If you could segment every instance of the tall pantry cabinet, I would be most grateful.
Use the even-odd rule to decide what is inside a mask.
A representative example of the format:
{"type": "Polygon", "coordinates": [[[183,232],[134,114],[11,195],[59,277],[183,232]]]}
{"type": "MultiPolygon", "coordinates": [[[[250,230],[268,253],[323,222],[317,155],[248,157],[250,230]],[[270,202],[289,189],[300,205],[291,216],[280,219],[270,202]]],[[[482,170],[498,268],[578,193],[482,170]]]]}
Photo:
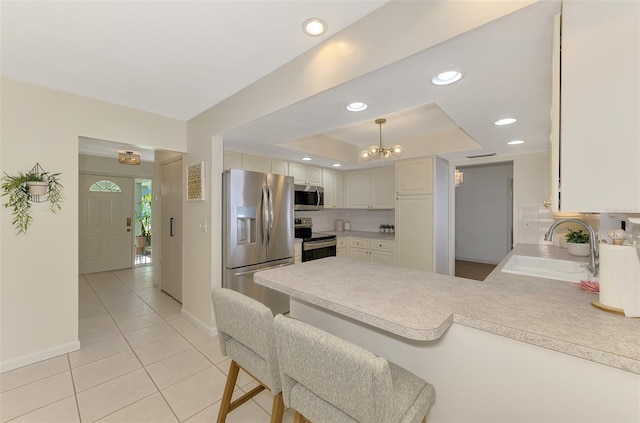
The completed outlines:
{"type": "Polygon", "coordinates": [[[449,274],[449,253],[448,240],[449,236],[448,191],[448,162],[440,158],[431,156],[413,159],[399,160],[395,162],[396,209],[395,237],[396,265],[398,266],[445,274],[449,274]]]}

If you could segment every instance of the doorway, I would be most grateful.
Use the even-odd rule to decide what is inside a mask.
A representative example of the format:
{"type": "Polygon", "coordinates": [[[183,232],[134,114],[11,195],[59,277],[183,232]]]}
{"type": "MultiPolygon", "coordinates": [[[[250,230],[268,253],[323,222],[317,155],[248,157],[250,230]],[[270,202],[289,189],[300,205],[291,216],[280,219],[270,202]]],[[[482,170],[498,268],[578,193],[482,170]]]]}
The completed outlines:
{"type": "Polygon", "coordinates": [[[79,270],[80,274],[127,268],[132,267],[133,224],[133,178],[102,175],[81,174],[79,178],[79,270]]]}
{"type": "Polygon", "coordinates": [[[456,168],[463,173],[463,181],[455,190],[455,244],[456,276],[465,277],[482,281],[512,249],[513,237],[513,162],[502,162],[478,165],[464,166],[456,168]]]}
{"type": "Polygon", "coordinates": [[[138,267],[151,265],[153,263],[152,246],[153,211],[152,202],[152,179],[143,179],[135,178],[135,214],[136,218],[135,231],[135,247],[134,266],[138,267]]]}

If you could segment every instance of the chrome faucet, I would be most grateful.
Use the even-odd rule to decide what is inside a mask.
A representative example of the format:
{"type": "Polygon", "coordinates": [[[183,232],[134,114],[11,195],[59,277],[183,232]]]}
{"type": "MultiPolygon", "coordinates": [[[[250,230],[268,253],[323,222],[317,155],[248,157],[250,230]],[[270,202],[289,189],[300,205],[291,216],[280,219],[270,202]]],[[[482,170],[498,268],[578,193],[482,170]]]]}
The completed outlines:
{"type": "Polygon", "coordinates": [[[577,219],[570,218],[566,218],[555,222],[552,225],[546,233],[544,237],[544,241],[553,241],[553,234],[556,227],[564,223],[576,223],[585,227],[589,233],[590,244],[591,260],[590,265],[586,268],[595,276],[597,276],[599,271],[599,255],[598,246],[594,229],[587,223],[577,219]]]}

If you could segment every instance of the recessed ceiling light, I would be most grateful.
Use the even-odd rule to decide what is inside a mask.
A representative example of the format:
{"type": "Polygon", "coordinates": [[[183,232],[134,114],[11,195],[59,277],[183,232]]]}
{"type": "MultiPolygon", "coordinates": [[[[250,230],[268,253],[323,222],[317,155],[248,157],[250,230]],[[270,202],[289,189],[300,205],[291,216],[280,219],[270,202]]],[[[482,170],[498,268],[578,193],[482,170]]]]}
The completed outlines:
{"type": "Polygon", "coordinates": [[[339,163],[336,163],[332,164],[332,167],[339,167],[343,166],[339,163]]]}
{"type": "Polygon", "coordinates": [[[454,83],[462,78],[462,72],[451,70],[440,73],[432,79],[432,83],[436,85],[446,85],[454,83]]]}
{"type": "Polygon", "coordinates": [[[500,126],[509,125],[514,123],[518,120],[515,118],[503,118],[494,122],[494,123],[496,126],[500,126]]]}
{"type": "Polygon", "coordinates": [[[307,34],[313,36],[317,36],[321,35],[326,31],[327,27],[326,22],[321,19],[317,18],[310,18],[305,21],[302,26],[303,31],[307,34]]]}
{"type": "Polygon", "coordinates": [[[366,110],[368,106],[366,103],[362,102],[353,102],[349,104],[346,107],[347,110],[353,112],[358,112],[366,110]]]}
{"type": "Polygon", "coordinates": [[[509,145],[517,145],[525,143],[525,141],[523,140],[513,140],[506,143],[509,145]]]}
{"type": "Polygon", "coordinates": [[[301,160],[306,161],[310,161],[313,159],[310,157],[302,157],[301,160]]]}

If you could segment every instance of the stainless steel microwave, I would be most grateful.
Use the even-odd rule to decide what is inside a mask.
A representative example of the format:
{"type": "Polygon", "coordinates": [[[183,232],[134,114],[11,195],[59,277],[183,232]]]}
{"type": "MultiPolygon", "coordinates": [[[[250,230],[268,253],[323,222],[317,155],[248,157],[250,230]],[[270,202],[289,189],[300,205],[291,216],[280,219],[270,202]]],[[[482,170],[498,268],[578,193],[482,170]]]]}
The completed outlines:
{"type": "Polygon", "coordinates": [[[294,210],[319,210],[324,209],[324,188],[320,186],[306,185],[300,185],[296,184],[294,187],[294,210]]]}

